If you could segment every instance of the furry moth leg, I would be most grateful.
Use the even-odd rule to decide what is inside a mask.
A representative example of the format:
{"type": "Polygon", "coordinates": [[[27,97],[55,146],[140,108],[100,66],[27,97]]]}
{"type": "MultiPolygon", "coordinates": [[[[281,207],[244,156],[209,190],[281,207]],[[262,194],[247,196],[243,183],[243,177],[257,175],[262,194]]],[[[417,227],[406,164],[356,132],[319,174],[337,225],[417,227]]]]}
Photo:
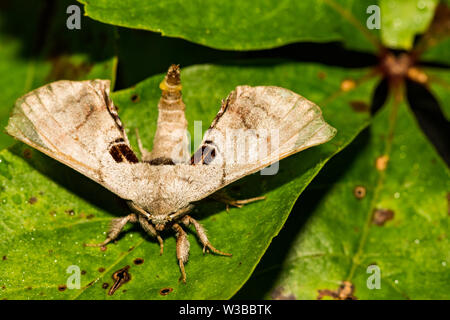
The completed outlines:
{"type": "Polygon", "coordinates": [[[140,224],[144,230],[145,231],[151,236],[157,239],[159,243],[160,247],[160,255],[162,255],[164,246],[163,240],[151,223],[149,223],[147,219],[144,217],[140,215],[139,215],[138,219],[140,224]]]}
{"type": "Polygon", "coordinates": [[[110,242],[116,239],[124,227],[128,222],[135,223],[138,221],[136,215],[134,214],[130,214],[128,215],[120,218],[116,218],[111,221],[111,223],[109,231],[108,231],[106,240],[101,243],[95,244],[85,244],[85,246],[92,247],[102,247],[109,243],[110,242]]]}
{"type": "Polygon", "coordinates": [[[176,250],[177,258],[179,262],[179,267],[182,275],[180,279],[182,281],[186,284],[186,275],[184,267],[184,264],[188,261],[190,244],[187,238],[187,235],[180,225],[179,225],[175,223],[172,225],[172,229],[176,232],[176,250]]]}
{"type": "Polygon", "coordinates": [[[199,239],[203,245],[203,251],[205,254],[205,249],[207,248],[211,250],[213,252],[220,255],[228,256],[232,256],[232,254],[223,252],[215,248],[209,241],[206,234],[206,230],[204,228],[200,223],[190,216],[188,215],[187,215],[182,218],[182,222],[187,228],[190,224],[194,225],[195,228],[199,239]]]}
{"type": "Polygon", "coordinates": [[[211,199],[221,202],[226,204],[226,210],[228,213],[229,209],[229,205],[241,208],[246,204],[262,200],[264,200],[267,198],[264,196],[256,197],[247,199],[237,200],[233,198],[226,194],[226,192],[219,190],[210,196],[211,199]]]}

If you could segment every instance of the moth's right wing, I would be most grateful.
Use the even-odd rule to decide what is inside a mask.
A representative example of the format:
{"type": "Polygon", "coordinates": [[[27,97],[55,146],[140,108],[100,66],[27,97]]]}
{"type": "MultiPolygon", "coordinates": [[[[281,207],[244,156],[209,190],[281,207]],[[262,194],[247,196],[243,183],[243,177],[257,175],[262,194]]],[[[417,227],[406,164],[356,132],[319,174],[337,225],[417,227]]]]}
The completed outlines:
{"type": "Polygon", "coordinates": [[[223,101],[221,109],[206,133],[200,146],[191,159],[191,165],[192,176],[200,180],[191,182],[194,192],[189,192],[192,201],[196,201],[245,176],[256,172],[288,156],[306,149],[326,142],[333,138],[336,133],[336,129],[329,125],[323,118],[321,110],[317,105],[303,97],[287,89],[271,86],[261,86],[257,87],[239,86],[223,101]]]}
{"type": "Polygon", "coordinates": [[[128,140],[109,94],[110,81],[105,80],[71,81],[61,80],[41,87],[25,95],[17,100],[6,128],[8,134],[72,168],[106,187],[123,198],[127,198],[129,186],[122,182],[120,177],[125,175],[129,165],[139,162],[129,145],[128,140]]]}

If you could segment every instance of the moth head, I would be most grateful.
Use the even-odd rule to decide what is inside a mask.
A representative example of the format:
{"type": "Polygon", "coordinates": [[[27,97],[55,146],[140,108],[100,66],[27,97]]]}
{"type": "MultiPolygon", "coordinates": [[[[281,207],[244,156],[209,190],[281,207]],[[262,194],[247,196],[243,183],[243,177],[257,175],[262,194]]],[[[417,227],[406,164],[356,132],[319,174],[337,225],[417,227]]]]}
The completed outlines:
{"type": "Polygon", "coordinates": [[[189,204],[184,207],[178,209],[169,214],[159,215],[150,215],[150,219],[152,223],[157,231],[161,231],[164,230],[166,224],[170,222],[175,221],[181,218],[192,210],[194,206],[191,204],[189,204]]]}
{"type": "Polygon", "coordinates": [[[164,230],[165,226],[165,224],[171,219],[166,215],[151,215],[151,217],[150,218],[152,223],[157,231],[161,231],[164,230]]]}

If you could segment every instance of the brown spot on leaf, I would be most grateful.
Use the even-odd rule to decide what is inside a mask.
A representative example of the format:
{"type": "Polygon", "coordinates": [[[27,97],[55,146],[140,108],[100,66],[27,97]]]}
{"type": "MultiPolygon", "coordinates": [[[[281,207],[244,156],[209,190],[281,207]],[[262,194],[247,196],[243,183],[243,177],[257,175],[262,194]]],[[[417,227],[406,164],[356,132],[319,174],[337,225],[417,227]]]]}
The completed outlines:
{"type": "Polygon", "coordinates": [[[159,292],[161,296],[162,295],[164,296],[170,294],[173,290],[173,288],[167,287],[166,288],[162,288],[159,292]]]}
{"type": "Polygon", "coordinates": [[[82,270],[81,273],[81,275],[85,275],[87,273],[86,270],[82,270]]]}
{"type": "Polygon", "coordinates": [[[33,158],[32,157],[32,152],[31,150],[26,148],[26,149],[23,150],[23,154],[24,158],[29,159],[33,158]]]}
{"type": "Polygon", "coordinates": [[[64,212],[70,216],[74,216],[75,214],[74,210],[70,209],[68,210],[67,210],[64,212]]]}
{"type": "Polygon", "coordinates": [[[91,219],[95,217],[95,215],[94,214],[90,214],[86,216],[87,219],[91,219]]]}
{"type": "Polygon", "coordinates": [[[341,91],[342,91],[346,92],[351,90],[355,88],[356,86],[356,82],[354,80],[350,79],[346,79],[341,82],[340,87],[341,91]]]}
{"type": "Polygon", "coordinates": [[[131,280],[131,276],[128,271],[130,267],[129,265],[128,265],[123,268],[120,269],[113,273],[112,278],[115,282],[114,283],[111,287],[108,293],[108,295],[113,295],[117,289],[125,283],[131,280]]]}
{"type": "Polygon", "coordinates": [[[32,287],[30,285],[28,288],[27,286],[27,290],[32,290],[32,287]]]}
{"type": "Polygon", "coordinates": [[[324,297],[328,296],[336,300],[357,300],[357,297],[353,295],[355,289],[353,284],[351,282],[347,281],[343,281],[337,290],[330,290],[328,289],[318,290],[319,295],[318,293],[317,299],[320,300],[324,297]]]}
{"type": "Polygon", "coordinates": [[[28,201],[29,204],[33,204],[37,202],[37,198],[35,197],[31,197],[28,201]]]}
{"type": "Polygon", "coordinates": [[[340,300],[356,300],[356,298],[357,297],[353,296],[354,290],[355,289],[353,284],[352,283],[348,281],[344,281],[340,286],[338,290],[338,295],[340,300]]]}
{"type": "Polygon", "coordinates": [[[447,193],[447,203],[448,207],[447,211],[449,216],[450,216],[450,193],[447,193]]]}
{"type": "Polygon", "coordinates": [[[133,261],[135,265],[140,265],[144,263],[144,259],[140,258],[137,258],[133,261]]]}
{"type": "Polygon", "coordinates": [[[100,251],[104,251],[103,252],[107,250],[107,247],[105,246],[101,246],[100,249],[100,251]]]}
{"type": "Polygon", "coordinates": [[[103,283],[102,286],[103,289],[107,289],[109,286],[109,284],[107,283],[103,283]]]}
{"type": "Polygon", "coordinates": [[[351,100],[350,105],[355,112],[368,112],[370,109],[370,107],[366,102],[362,101],[352,101],[351,100]]]}
{"type": "Polygon", "coordinates": [[[101,273],[105,271],[105,268],[101,267],[97,270],[101,273]]]}
{"type": "Polygon", "coordinates": [[[65,285],[59,285],[58,288],[58,290],[62,292],[66,290],[67,288],[67,286],[65,285]]]}
{"type": "Polygon", "coordinates": [[[140,98],[138,94],[133,94],[131,97],[131,101],[134,103],[136,103],[140,101],[140,98]]]}
{"type": "Polygon", "coordinates": [[[326,78],[326,73],[322,71],[319,71],[317,75],[320,80],[321,78],[321,80],[326,78]]]}
{"type": "Polygon", "coordinates": [[[134,246],[133,246],[129,248],[128,251],[128,252],[132,252],[130,251],[134,250],[134,246]]]}
{"type": "Polygon", "coordinates": [[[7,256],[6,255],[2,257],[3,262],[4,261],[7,260],[7,256]]]}
{"type": "Polygon", "coordinates": [[[274,289],[271,294],[271,298],[274,300],[296,300],[296,296],[291,293],[289,294],[285,294],[284,292],[284,288],[280,286],[274,289]]]}
{"type": "Polygon", "coordinates": [[[389,156],[387,155],[383,155],[381,156],[380,156],[376,159],[375,166],[378,171],[384,171],[387,167],[388,162],[389,160],[389,156]]]}
{"type": "Polygon", "coordinates": [[[373,214],[372,222],[375,224],[379,226],[383,226],[386,222],[393,219],[394,215],[394,211],[387,209],[376,209],[373,214]]]}
{"type": "Polygon", "coordinates": [[[366,188],[363,186],[356,186],[353,191],[354,194],[357,199],[361,199],[365,197],[366,195],[366,188]]]}

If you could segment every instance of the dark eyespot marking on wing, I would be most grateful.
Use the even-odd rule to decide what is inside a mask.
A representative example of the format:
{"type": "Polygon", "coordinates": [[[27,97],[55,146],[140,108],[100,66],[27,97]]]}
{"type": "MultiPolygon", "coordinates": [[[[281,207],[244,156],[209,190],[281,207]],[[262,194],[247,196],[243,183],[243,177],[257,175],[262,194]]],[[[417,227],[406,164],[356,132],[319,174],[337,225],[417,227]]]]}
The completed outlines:
{"type": "Polygon", "coordinates": [[[175,165],[175,164],[172,159],[164,157],[159,157],[146,162],[152,165],[156,165],[154,166],[161,165],[175,165]]]}
{"type": "Polygon", "coordinates": [[[117,138],[117,139],[113,141],[110,145],[121,143],[123,143],[126,141],[122,138],[117,138]]]}
{"type": "Polygon", "coordinates": [[[134,153],[129,146],[123,143],[124,139],[123,138],[119,138],[114,141],[115,145],[114,143],[110,148],[109,151],[114,160],[119,163],[124,161],[131,163],[138,163],[139,161],[135,154],[134,153]]]}
{"type": "Polygon", "coordinates": [[[214,146],[212,141],[208,140],[194,153],[194,154],[191,158],[190,164],[195,165],[201,162],[203,164],[207,165],[211,163],[215,158],[217,154],[216,151],[216,147],[214,146]]]}

